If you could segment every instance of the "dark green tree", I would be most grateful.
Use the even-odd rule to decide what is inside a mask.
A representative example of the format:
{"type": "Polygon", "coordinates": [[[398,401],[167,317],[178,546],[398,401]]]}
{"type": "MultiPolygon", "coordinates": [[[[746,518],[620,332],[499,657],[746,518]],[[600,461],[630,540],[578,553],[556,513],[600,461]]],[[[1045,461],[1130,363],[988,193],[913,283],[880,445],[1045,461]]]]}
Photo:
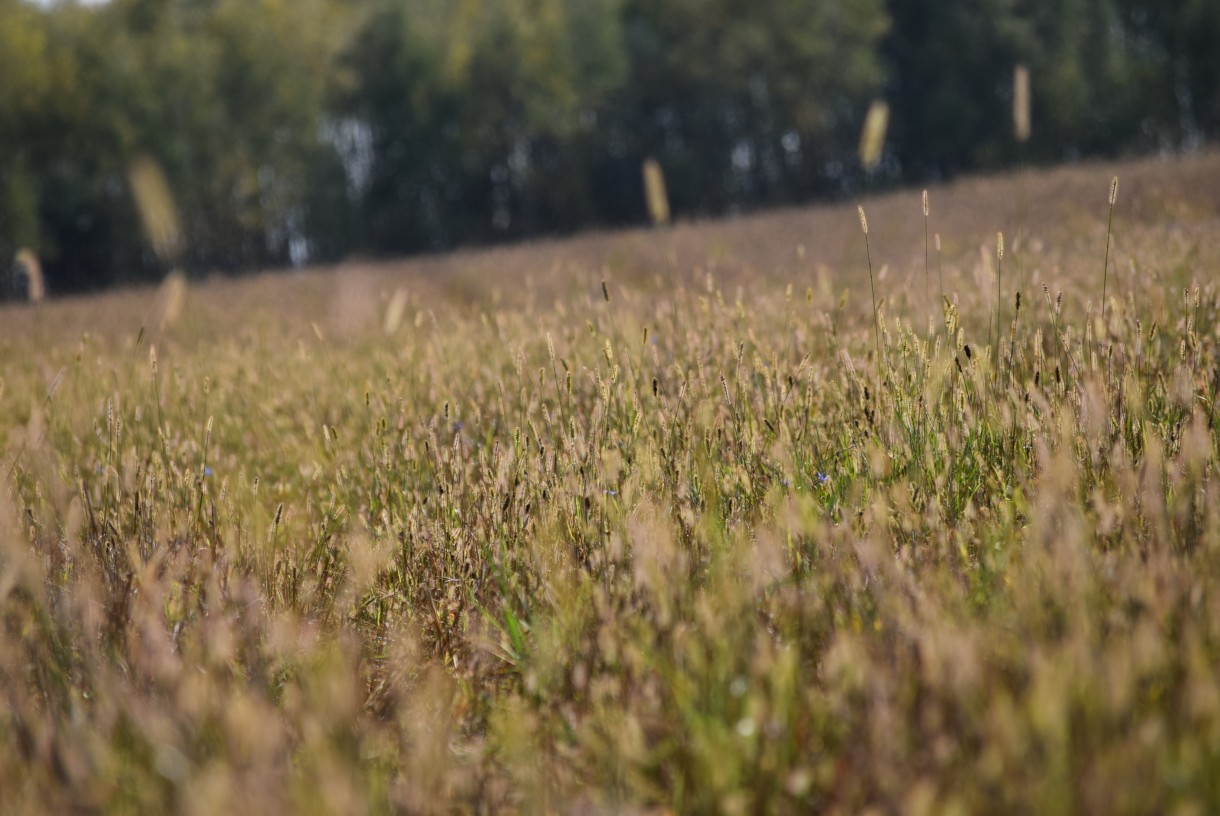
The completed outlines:
{"type": "Polygon", "coordinates": [[[364,201],[370,242],[380,251],[400,251],[529,234],[587,223],[596,216],[581,146],[599,129],[598,108],[626,75],[619,33],[618,0],[465,0],[456,4],[431,0],[380,0],[350,53],[349,63],[361,79],[348,105],[349,131],[366,134],[372,165],[364,201]]]}
{"type": "Polygon", "coordinates": [[[29,135],[43,128],[44,112],[54,87],[52,60],[47,50],[47,35],[43,14],[18,0],[0,0],[0,158],[0,232],[0,291],[10,289],[13,283],[9,279],[10,263],[17,248],[23,246],[38,248],[41,239],[38,212],[37,158],[27,140],[29,135]]]}
{"type": "Polygon", "coordinates": [[[1055,161],[1113,152],[1140,142],[1158,104],[1149,101],[1154,62],[1128,37],[1118,0],[975,0],[949,4],[925,0],[891,0],[889,6],[894,25],[883,46],[889,66],[889,95],[894,111],[891,135],[896,174],[908,179],[945,176],[964,171],[1002,166],[1020,158],[1055,161]],[[1029,146],[1018,146],[1013,137],[1011,108],[1013,71],[1018,62],[1030,68],[1033,106],[1033,134],[1029,146]]]}
{"type": "Polygon", "coordinates": [[[1220,5],[1212,0],[1119,0],[1124,25],[1130,40],[1130,51],[1152,65],[1140,90],[1140,102],[1149,111],[1143,130],[1163,145],[1190,145],[1220,136],[1220,5]]]}
{"type": "Polygon", "coordinates": [[[891,105],[890,130],[880,181],[911,181],[1027,161],[1054,161],[1138,149],[1192,146],[1220,132],[1220,5],[1210,0],[753,0],[115,0],[99,6],[0,0],[0,269],[20,244],[38,250],[54,291],[156,277],[173,263],[195,270],[241,270],[362,253],[394,254],[644,220],[641,161],[660,159],[678,217],[811,199],[850,190],[859,182],[856,149],[861,119],[874,97],[891,105]],[[143,236],[129,173],[136,162],[162,170],[180,216],[181,238],[171,251],[143,236]],[[1032,77],[1033,139],[1018,146],[1010,117],[1013,68],[1026,64],[1032,77]]]}
{"type": "Polygon", "coordinates": [[[1,114],[12,127],[0,134],[16,159],[2,170],[6,207],[12,240],[32,229],[18,226],[35,211],[36,236],[53,288],[85,288],[158,275],[172,262],[197,270],[244,269],[287,263],[307,250],[311,203],[323,201],[327,184],[336,184],[337,155],[322,135],[336,52],[345,40],[347,6],[331,0],[259,0],[118,0],[92,9],[64,3],[39,12],[8,0],[0,8],[0,38],[26,36],[21,49],[0,48],[0,61],[10,57],[30,69],[23,73],[0,72],[0,108],[7,97],[38,100],[27,113],[1,114]],[[158,258],[142,234],[128,181],[128,168],[139,157],[149,157],[165,170],[183,224],[182,252],[175,258],[158,258]]]}
{"type": "Polygon", "coordinates": [[[626,0],[624,20],[632,71],[631,80],[618,106],[609,138],[611,151],[626,155],[634,162],[655,153],[665,166],[678,212],[720,212],[732,206],[796,200],[839,186],[854,154],[859,125],[870,100],[881,90],[884,74],[877,47],[889,24],[882,3],[871,0],[827,3],[814,0],[626,0]]]}

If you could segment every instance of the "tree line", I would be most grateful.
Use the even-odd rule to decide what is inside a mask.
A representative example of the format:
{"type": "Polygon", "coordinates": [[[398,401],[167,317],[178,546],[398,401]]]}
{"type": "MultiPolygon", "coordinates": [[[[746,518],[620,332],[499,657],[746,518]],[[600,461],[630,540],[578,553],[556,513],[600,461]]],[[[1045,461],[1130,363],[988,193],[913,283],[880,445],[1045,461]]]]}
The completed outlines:
{"type": "Polygon", "coordinates": [[[1220,4],[1210,0],[612,0],[113,0],[101,6],[0,0],[0,265],[25,246],[42,258],[51,291],[70,291],[158,277],[173,266],[200,273],[329,261],[352,255],[385,256],[567,232],[584,226],[632,224],[646,219],[641,164],[651,157],[663,167],[674,213],[683,218],[846,195],[868,185],[920,182],[975,170],[1125,152],[1190,148],[1220,133],[1220,4]],[[856,156],[863,115],[877,98],[890,104],[890,128],[880,164],[866,175],[856,156]],[[1012,133],[1012,70],[1026,64],[1032,89],[1032,138],[1022,143],[1012,133]],[[149,222],[149,200],[173,213],[149,222]]]}

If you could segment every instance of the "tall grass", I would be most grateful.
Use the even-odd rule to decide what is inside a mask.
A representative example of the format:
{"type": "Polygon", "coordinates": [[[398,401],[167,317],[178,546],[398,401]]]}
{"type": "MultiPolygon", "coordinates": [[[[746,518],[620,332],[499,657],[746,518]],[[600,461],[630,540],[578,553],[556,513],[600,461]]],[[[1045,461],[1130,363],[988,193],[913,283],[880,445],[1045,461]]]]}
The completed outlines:
{"type": "Polygon", "coordinates": [[[1101,317],[1103,330],[1105,325],[1106,295],[1106,289],[1108,280],[1109,264],[1113,223],[1113,213],[1117,198],[1119,178],[1115,176],[1111,182],[1108,202],[1109,206],[1107,220],[1105,254],[1104,258],[1101,306],[1101,317]]]}
{"type": "Polygon", "coordinates": [[[995,328],[996,335],[994,347],[995,374],[998,378],[1002,365],[1002,353],[1001,349],[1003,329],[1002,316],[1002,277],[1004,254],[1004,237],[1003,232],[996,232],[996,295],[995,328]]]}
{"type": "Polygon", "coordinates": [[[873,322],[876,350],[877,370],[880,376],[882,365],[881,326],[881,315],[877,299],[869,239],[869,227],[867,217],[863,206],[858,206],[857,210],[864,241],[872,302],[873,314],[873,322]]]}
{"type": "MultiPolygon", "coordinates": [[[[925,189],[922,194],[922,210],[924,222],[924,300],[926,305],[931,301],[930,290],[930,260],[929,229],[928,222],[930,214],[928,191],[925,189]]],[[[944,295],[942,279],[940,289],[940,296],[939,303],[943,303],[944,295]]],[[[927,319],[930,326],[931,323],[931,313],[930,309],[927,319]]]]}
{"type": "MultiPolygon", "coordinates": [[[[1210,812],[1219,807],[1220,502],[1214,398],[1220,289],[1208,281],[1193,289],[1187,259],[1220,257],[1204,215],[1194,233],[1151,245],[1159,224],[1124,238],[1144,264],[1110,314],[1114,364],[1103,371],[1076,365],[1087,345],[1082,304],[1095,279],[1051,278],[1068,293],[1012,320],[1004,378],[994,378],[971,347],[1001,314],[987,286],[958,286],[942,343],[920,336],[892,279],[870,276],[873,306],[796,299],[782,270],[751,270],[750,287],[722,287],[712,263],[659,289],[614,278],[613,300],[599,264],[563,272],[563,297],[522,277],[514,308],[436,297],[392,279],[382,292],[339,276],[315,306],[301,299],[309,280],[278,281],[276,309],[234,287],[192,287],[190,316],[140,332],[143,301],[68,321],[74,303],[47,304],[51,323],[91,327],[40,348],[9,332],[1,339],[0,442],[8,475],[0,499],[0,781],[4,812],[871,812],[1210,812]],[[869,398],[856,364],[871,332],[885,388],[869,398]]],[[[1058,231],[1040,265],[1088,269],[1097,249],[1058,231]]],[[[968,281],[968,261],[945,254],[949,281],[968,281]]]]}

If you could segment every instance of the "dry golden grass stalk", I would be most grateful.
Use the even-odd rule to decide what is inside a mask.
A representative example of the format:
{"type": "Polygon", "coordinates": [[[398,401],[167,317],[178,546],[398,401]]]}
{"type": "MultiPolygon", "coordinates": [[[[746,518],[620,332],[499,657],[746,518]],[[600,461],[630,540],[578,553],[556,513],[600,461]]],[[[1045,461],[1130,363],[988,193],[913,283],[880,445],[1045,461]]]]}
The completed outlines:
{"type": "Polygon", "coordinates": [[[997,262],[996,275],[996,309],[995,316],[996,348],[995,357],[997,378],[1000,360],[999,346],[1003,331],[1002,326],[1002,264],[1004,256],[1004,236],[1002,232],[996,232],[996,258],[997,262]]]}
{"type": "Polygon", "coordinates": [[[1018,64],[1014,70],[1013,107],[1014,134],[1017,141],[1023,143],[1029,140],[1031,133],[1031,104],[1030,77],[1028,67],[1023,64],[1018,64]]]}
{"type": "Polygon", "coordinates": [[[35,303],[41,302],[45,297],[45,283],[41,265],[35,253],[26,247],[17,251],[14,259],[14,263],[21,275],[25,278],[27,289],[27,297],[30,302],[35,303]]]}
{"type": "Polygon", "coordinates": [[[859,148],[859,158],[864,169],[870,172],[876,169],[880,162],[882,155],[888,126],[889,112],[889,105],[883,101],[878,100],[873,102],[867,114],[861,136],[859,148]]]}
{"type": "Polygon", "coordinates": [[[386,334],[394,334],[402,324],[408,302],[408,296],[404,289],[400,288],[395,290],[387,307],[383,328],[386,334]]]}
{"type": "MultiPolygon", "coordinates": [[[[930,265],[929,260],[930,253],[929,248],[929,230],[928,221],[930,214],[930,207],[928,191],[925,188],[922,193],[922,210],[924,221],[925,257],[925,303],[929,300],[930,289],[929,284],[930,273],[929,268],[930,265]]],[[[940,292],[943,300],[943,285],[940,292]]]]}
{"type": "Polygon", "coordinates": [[[145,235],[158,257],[164,262],[172,262],[181,250],[181,228],[179,215],[171,188],[161,166],[150,157],[142,156],[134,160],[128,168],[128,180],[145,235]]]}
{"type": "Polygon", "coordinates": [[[665,226],[669,224],[671,219],[670,206],[663,171],[659,162],[654,158],[648,158],[643,165],[643,175],[647,204],[651,220],[655,226],[665,226]]]}
{"type": "Polygon", "coordinates": [[[1105,258],[1103,272],[1103,281],[1101,315],[1102,324],[1105,325],[1106,293],[1108,274],[1108,265],[1110,250],[1114,207],[1116,203],[1119,181],[1118,176],[1114,176],[1111,183],[1108,200],[1109,208],[1107,228],[1105,258]]]}
{"type": "MultiPolygon", "coordinates": [[[[875,288],[875,283],[871,259],[871,250],[869,246],[869,227],[867,217],[863,206],[858,206],[857,209],[865,245],[873,307],[874,328],[877,357],[878,372],[880,377],[881,356],[882,358],[880,332],[880,317],[875,288]]],[[[881,272],[884,276],[884,266],[881,272]]]]}
{"type": "Polygon", "coordinates": [[[179,270],[173,270],[165,279],[162,285],[162,299],[163,309],[159,328],[163,330],[172,326],[180,319],[185,307],[187,292],[187,281],[184,273],[179,270]]]}

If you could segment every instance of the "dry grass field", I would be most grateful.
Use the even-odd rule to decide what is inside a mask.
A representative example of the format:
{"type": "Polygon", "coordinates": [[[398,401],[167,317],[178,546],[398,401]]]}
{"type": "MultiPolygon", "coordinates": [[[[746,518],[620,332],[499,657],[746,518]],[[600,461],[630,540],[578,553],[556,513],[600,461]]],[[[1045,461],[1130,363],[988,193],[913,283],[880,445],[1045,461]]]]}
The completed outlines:
{"type": "Polygon", "coordinates": [[[384,264],[365,264],[0,306],[0,813],[216,813],[560,812],[569,813],[1213,813],[1220,809],[1220,491],[1216,477],[1220,378],[1220,153],[1022,173],[931,188],[927,240],[919,190],[868,199],[868,256],[855,206],[823,207],[384,264]],[[1111,177],[1121,178],[1106,252],[1111,177]]]}

